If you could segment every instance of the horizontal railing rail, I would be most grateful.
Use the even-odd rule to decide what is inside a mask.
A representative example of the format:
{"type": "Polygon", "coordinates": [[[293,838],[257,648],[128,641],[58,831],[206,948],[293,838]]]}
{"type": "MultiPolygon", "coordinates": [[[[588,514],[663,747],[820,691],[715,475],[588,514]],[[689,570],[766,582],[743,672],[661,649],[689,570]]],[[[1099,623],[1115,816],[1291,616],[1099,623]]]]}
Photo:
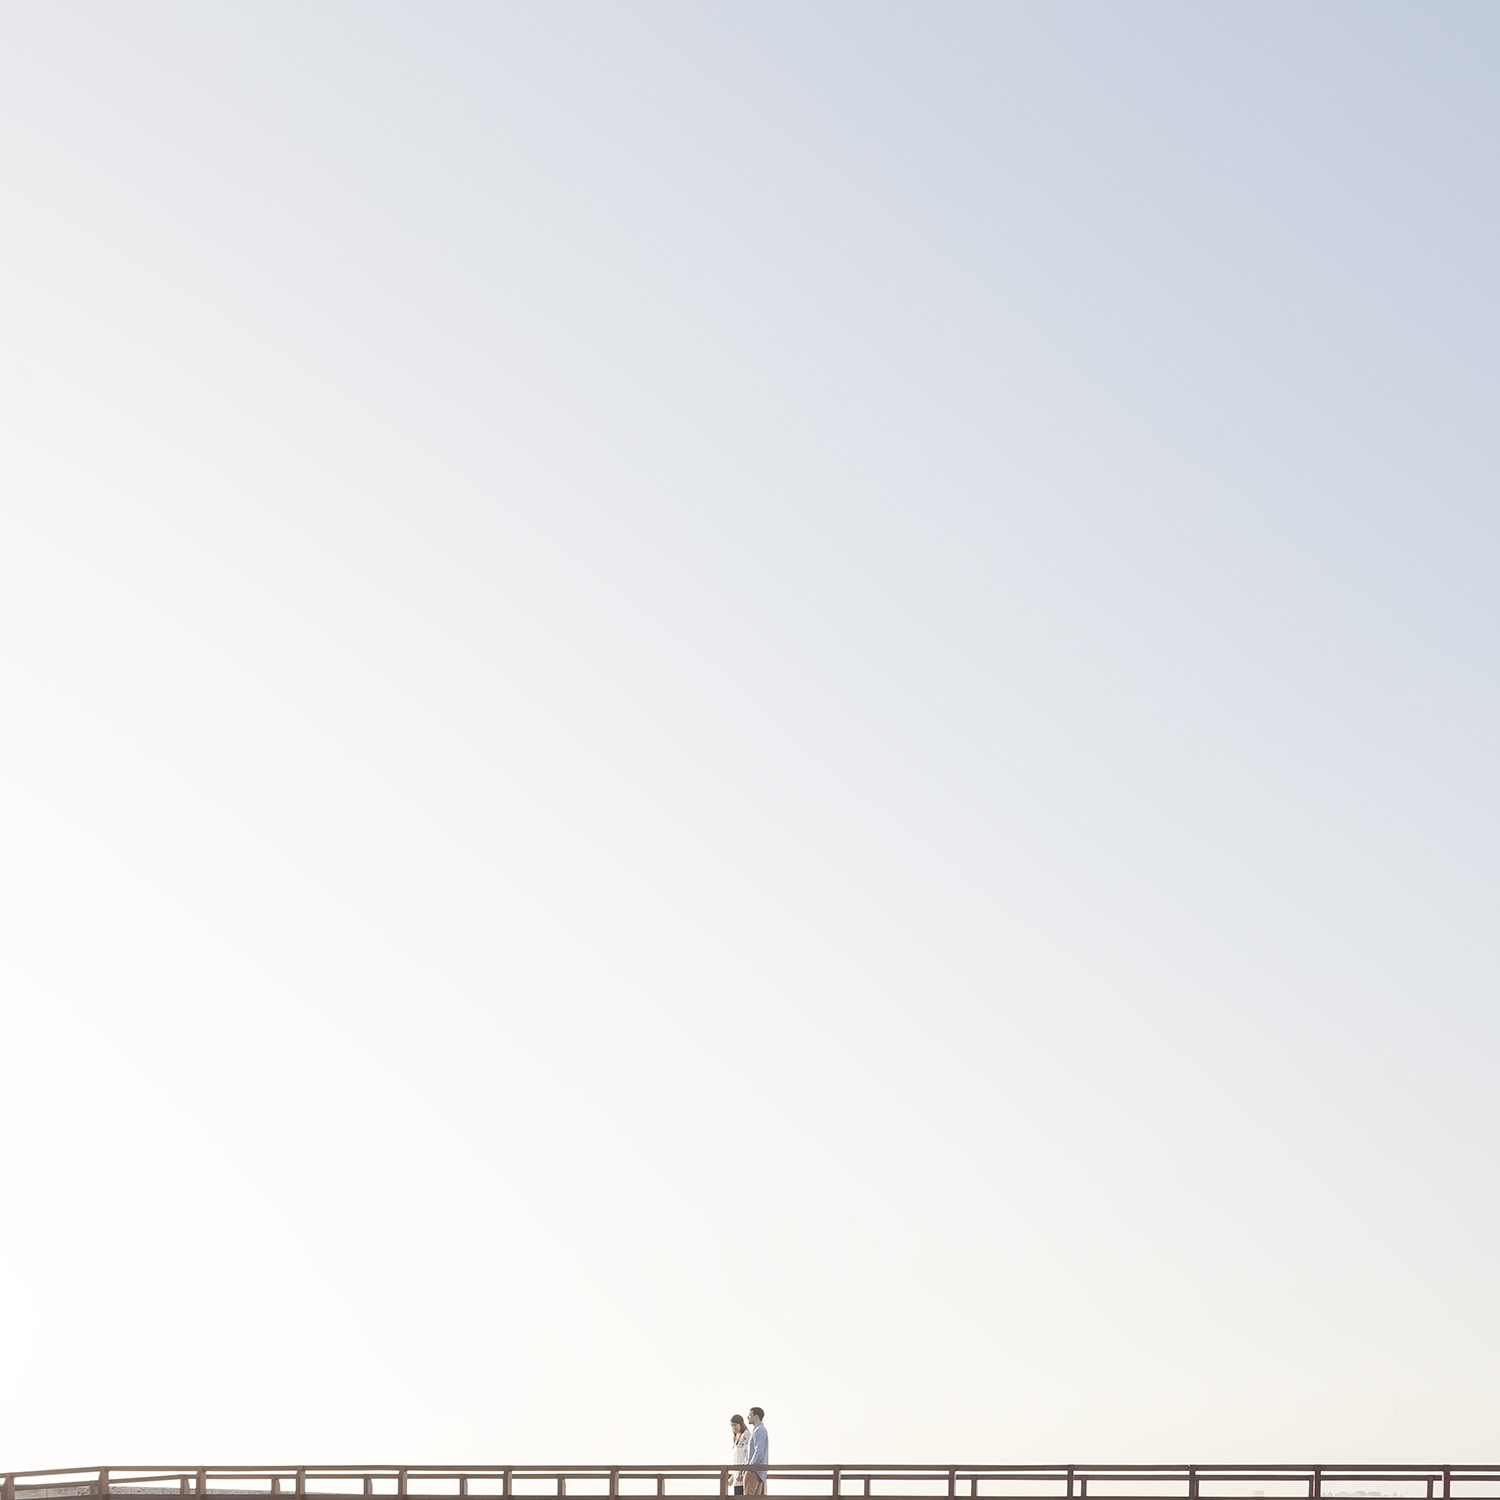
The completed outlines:
{"type": "MultiPolygon", "coordinates": [[[[1084,1464],[1062,1465],[858,1464],[768,1464],[768,1487],[775,1500],[960,1500],[1278,1500],[1338,1500],[1342,1497],[1388,1496],[1395,1500],[1500,1500],[1500,1464],[1084,1464]]],[[[670,1500],[713,1500],[731,1495],[738,1472],[732,1467],[705,1465],[165,1465],[14,1471],[0,1475],[0,1500],[113,1500],[134,1496],[289,1496],[299,1500],[357,1500],[388,1495],[400,1500],[530,1500],[534,1497],[666,1497],[670,1500]]]]}

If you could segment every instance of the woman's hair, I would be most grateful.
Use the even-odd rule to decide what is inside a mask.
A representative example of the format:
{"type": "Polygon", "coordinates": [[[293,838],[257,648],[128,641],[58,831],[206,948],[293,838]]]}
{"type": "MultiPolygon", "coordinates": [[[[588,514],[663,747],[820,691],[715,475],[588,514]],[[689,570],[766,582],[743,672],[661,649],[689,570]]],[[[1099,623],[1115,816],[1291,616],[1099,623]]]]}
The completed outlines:
{"type": "Polygon", "coordinates": [[[746,1424],[744,1418],[738,1414],[733,1414],[730,1419],[731,1426],[742,1432],[746,1429],[746,1424]]]}

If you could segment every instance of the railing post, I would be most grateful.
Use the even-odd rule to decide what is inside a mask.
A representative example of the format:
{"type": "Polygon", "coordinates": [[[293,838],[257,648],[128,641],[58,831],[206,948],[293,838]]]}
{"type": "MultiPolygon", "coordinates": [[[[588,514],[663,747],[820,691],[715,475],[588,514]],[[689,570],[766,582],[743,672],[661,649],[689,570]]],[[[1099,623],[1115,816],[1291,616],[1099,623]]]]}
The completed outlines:
{"type": "MultiPolygon", "coordinates": [[[[186,1474],[179,1477],[179,1495],[186,1496],[189,1494],[189,1486],[186,1474]]],[[[279,1480],[273,1480],[273,1492],[279,1492],[279,1480]]]]}
{"type": "MultiPolygon", "coordinates": [[[[618,1469],[611,1469],[609,1477],[609,1496],[614,1500],[619,1494],[619,1481],[620,1475],[618,1469]]],[[[721,1479],[721,1494],[725,1492],[721,1479]]]]}
{"type": "Polygon", "coordinates": [[[7,1474],[0,1485],[0,1500],[15,1500],[15,1479],[14,1475],[7,1474]]]}
{"type": "Polygon", "coordinates": [[[299,1500],[305,1500],[306,1492],[306,1469],[298,1468],[295,1472],[295,1493],[299,1500]]]}
{"type": "Polygon", "coordinates": [[[405,1468],[398,1470],[397,1485],[397,1495],[403,1497],[407,1495],[408,1472],[405,1468]]]}
{"type": "Polygon", "coordinates": [[[566,1481],[564,1476],[559,1475],[557,1479],[557,1495],[561,1497],[566,1495],[566,1481]]]}
{"type": "Polygon", "coordinates": [[[200,1497],[206,1497],[208,1490],[206,1469],[199,1468],[196,1472],[196,1494],[200,1497]]]}
{"type": "Polygon", "coordinates": [[[373,1476],[364,1476],[363,1481],[363,1494],[368,1496],[373,1494],[373,1476]]]}
{"type": "Polygon", "coordinates": [[[109,1469],[101,1469],[98,1476],[97,1493],[100,1500],[108,1500],[110,1489],[109,1469]]]}
{"type": "Polygon", "coordinates": [[[832,1472],[832,1487],[831,1494],[837,1500],[842,1495],[841,1484],[841,1470],[836,1466],[832,1472]]]}
{"type": "Polygon", "coordinates": [[[1074,1495],[1074,1470],[1070,1467],[1067,1471],[1067,1486],[1066,1493],[1070,1500],[1074,1495]]]}
{"type": "MultiPolygon", "coordinates": [[[[948,1475],[947,1494],[951,1500],[956,1496],[956,1470],[949,1468],[948,1475]]],[[[1069,1492],[1071,1495],[1071,1483],[1069,1492]]]]}
{"type": "MultiPolygon", "coordinates": [[[[719,1492],[720,1496],[728,1496],[729,1469],[720,1469],[720,1487],[719,1492]]],[[[611,1495],[614,1496],[618,1494],[617,1484],[618,1476],[618,1471],[613,1471],[611,1495]]]]}
{"type": "Polygon", "coordinates": [[[466,1498],[468,1494],[468,1478],[466,1475],[459,1478],[459,1495],[466,1498]]]}
{"type": "Polygon", "coordinates": [[[1198,1500],[1199,1492],[1199,1478],[1195,1467],[1190,1466],[1188,1470],[1188,1492],[1189,1500],[1198,1500]]]}
{"type": "Polygon", "coordinates": [[[1321,1495],[1321,1469],[1314,1469],[1309,1480],[1309,1494],[1310,1500],[1318,1500],[1321,1495]]]}
{"type": "MultiPolygon", "coordinates": [[[[1445,1468],[1443,1471],[1443,1500],[1450,1500],[1451,1494],[1451,1471],[1445,1468]]],[[[9,1500],[13,1500],[13,1489],[12,1491],[9,1500]]]]}
{"type": "Polygon", "coordinates": [[[503,1472],[503,1486],[502,1493],[504,1497],[512,1497],[512,1470],[507,1468],[503,1472]]]}

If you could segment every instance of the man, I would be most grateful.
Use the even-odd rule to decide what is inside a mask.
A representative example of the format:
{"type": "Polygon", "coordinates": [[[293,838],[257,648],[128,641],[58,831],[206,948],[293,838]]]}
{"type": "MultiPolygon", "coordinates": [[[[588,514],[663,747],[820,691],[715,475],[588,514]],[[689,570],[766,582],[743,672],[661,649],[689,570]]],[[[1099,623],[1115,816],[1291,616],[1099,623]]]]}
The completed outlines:
{"type": "Polygon", "coordinates": [[[760,1407],[750,1407],[748,1415],[750,1438],[748,1454],[748,1466],[744,1472],[744,1490],[746,1497],[766,1494],[766,1478],[768,1459],[768,1433],[763,1422],[764,1413],[760,1407]]]}

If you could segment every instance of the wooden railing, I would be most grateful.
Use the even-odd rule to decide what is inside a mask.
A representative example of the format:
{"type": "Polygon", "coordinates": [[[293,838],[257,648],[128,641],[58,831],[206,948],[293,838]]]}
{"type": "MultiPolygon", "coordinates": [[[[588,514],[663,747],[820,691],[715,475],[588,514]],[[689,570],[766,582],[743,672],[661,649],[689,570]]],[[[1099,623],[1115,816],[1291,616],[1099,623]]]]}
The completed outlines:
{"type": "MultiPolygon", "coordinates": [[[[769,1488],[776,1500],[960,1500],[1264,1500],[1336,1500],[1343,1496],[1389,1496],[1404,1500],[1500,1500],[1500,1465],[857,1465],[768,1465],[769,1488]]],[[[164,1466],[16,1471],[0,1478],[0,1500],[54,1500],[54,1496],[125,1500],[131,1496],[291,1496],[298,1500],[357,1500],[392,1495],[400,1500],[450,1500],[454,1497],[610,1497],[659,1496],[679,1500],[710,1500],[731,1494],[735,1472],[732,1468],[688,1465],[260,1466],[164,1466]]]]}

